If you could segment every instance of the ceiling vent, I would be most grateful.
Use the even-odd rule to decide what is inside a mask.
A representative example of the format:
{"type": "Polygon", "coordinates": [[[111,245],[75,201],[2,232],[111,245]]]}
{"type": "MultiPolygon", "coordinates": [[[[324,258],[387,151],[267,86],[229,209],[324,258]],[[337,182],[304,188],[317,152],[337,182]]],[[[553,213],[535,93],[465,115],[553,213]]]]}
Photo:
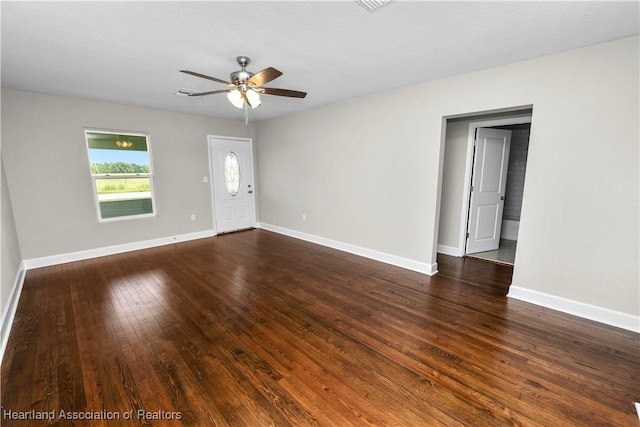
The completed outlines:
{"type": "Polygon", "coordinates": [[[356,0],[356,4],[357,3],[368,11],[373,12],[379,9],[385,5],[390,3],[393,0],[356,0]]]}

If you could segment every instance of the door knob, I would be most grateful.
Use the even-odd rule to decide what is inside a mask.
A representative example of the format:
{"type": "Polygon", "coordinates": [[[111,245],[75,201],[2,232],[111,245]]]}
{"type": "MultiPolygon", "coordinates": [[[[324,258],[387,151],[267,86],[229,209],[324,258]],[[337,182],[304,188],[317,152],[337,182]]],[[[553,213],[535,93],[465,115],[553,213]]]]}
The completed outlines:
{"type": "Polygon", "coordinates": [[[501,196],[500,199],[500,200],[504,201],[505,200],[505,196],[501,196]]]}

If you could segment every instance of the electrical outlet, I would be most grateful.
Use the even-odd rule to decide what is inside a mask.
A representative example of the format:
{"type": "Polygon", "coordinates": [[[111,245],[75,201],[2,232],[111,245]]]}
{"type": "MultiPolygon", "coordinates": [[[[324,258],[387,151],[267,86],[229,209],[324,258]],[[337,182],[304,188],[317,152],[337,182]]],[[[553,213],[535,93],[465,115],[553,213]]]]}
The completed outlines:
{"type": "Polygon", "coordinates": [[[305,221],[306,221],[307,217],[306,214],[302,214],[302,220],[305,221]]]}
{"type": "Polygon", "coordinates": [[[191,221],[195,221],[196,220],[196,216],[195,214],[191,214],[191,221]]]}
{"type": "Polygon", "coordinates": [[[208,183],[208,176],[203,176],[203,183],[208,183]]]}

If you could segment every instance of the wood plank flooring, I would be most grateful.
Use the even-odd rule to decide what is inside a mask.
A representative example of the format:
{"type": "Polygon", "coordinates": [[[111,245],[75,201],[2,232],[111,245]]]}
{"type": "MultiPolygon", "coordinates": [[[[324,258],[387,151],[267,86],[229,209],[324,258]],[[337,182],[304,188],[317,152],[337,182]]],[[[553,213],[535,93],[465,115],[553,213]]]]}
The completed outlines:
{"type": "Polygon", "coordinates": [[[638,426],[633,402],[640,400],[640,335],[505,298],[512,268],[471,259],[439,257],[440,273],[431,277],[261,230],[251,230],[206,239],[28,271],[1,371],[2,426],[382,426],[557,426],[638,426]]]}

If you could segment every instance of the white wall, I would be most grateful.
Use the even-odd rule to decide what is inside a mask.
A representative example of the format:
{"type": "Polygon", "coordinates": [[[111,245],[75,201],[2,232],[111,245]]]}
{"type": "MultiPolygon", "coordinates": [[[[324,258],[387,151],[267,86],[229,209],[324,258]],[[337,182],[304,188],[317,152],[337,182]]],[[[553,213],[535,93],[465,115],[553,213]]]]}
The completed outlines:
{"type": "Polygon", "coordinates": [[[209,176],[207,134],[231,135],[253,137],[253,125],[245,126],[243,122],[50,95],[2,89],[2,152],[11,194],[16,225],[23,259],[32,259],[204,231],[213,229],[213,221],[209,183],[203,183],[203,176],[209,176]],[[85,127],[149,132],[155,175],[157,217],[101,223],[97,219],[91,184],[84,131],[85,127]],[[190,214],[196,214],[197,221],[190,221],[190,214]]]}
{"type": "Polygon", "coordinates": [[[533,113],[527,174],[513,283],[518,287],[635,316],[640,315],[638,275],[639,243],[639,179],[638,36],[504,66],[430,82],[257,123],[257,157],[261,222],[361,246],[427,263],[435,262],[439,211],[439,197],[443,152],[443,117],[532,105],[533,113]],[[578,152],[582,160],[575,161],[578,152]]]}

